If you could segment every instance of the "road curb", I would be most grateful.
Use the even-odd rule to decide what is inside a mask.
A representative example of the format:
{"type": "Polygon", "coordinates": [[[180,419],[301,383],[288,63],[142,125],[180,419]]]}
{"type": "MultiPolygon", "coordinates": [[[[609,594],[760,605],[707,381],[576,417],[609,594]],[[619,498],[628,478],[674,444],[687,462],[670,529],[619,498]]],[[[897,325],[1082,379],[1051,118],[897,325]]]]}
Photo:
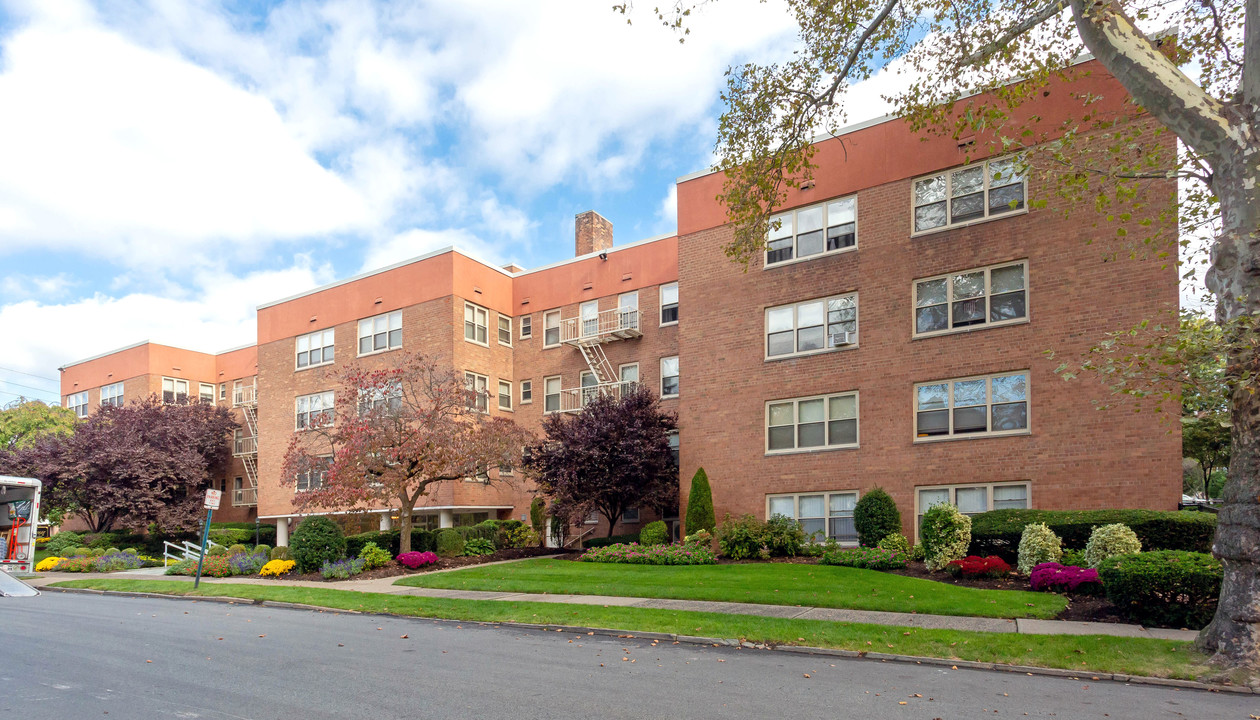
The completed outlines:
{"type": "Polygon", "coordinates": [[[489,627],[542,631],[568,632],[624,639],[667,641],[701,646],[773,651],[804,655],[827,656],[883,662],[939,666],[954,669],[982,670],[1096,682],[1109,682],[1239,694],[1260,695],[1260,691],[1244,686],[1225,685],[1186,680],[1111,673],[1084,673],[1061,669],[857,651],[799,645],[777,645],[746,642],[739,639],[709,637],[578,626],[500,621],[461,620],[375,612],[371,613],[295,603],[223,596],[187,596],[153,593],[45,586],[39,589],[57,592],[190,601],[202,601],[334,613],[375,615],[418,621],[436,621],[472,624],[489,627]]]}

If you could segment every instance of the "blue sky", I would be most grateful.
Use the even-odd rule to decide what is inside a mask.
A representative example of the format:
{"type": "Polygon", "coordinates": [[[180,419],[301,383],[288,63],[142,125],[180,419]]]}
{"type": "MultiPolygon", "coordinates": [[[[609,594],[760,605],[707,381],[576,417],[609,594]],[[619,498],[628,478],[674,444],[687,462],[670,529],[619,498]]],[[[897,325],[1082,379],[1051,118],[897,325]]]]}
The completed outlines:
{"type": "Polygon", "coordinates": [[[0,406],[20,394],[54,400],[58,365],[145,339],[214,352],[253,341],[255,305],[454,243],[491,260],[535,266],[571,257],[573,216],[593,208],[613,221],[618,243],[675,231],[673,180],[710,164],[724,70],[731,64],[782,57],[794,39],[794,26],[781,4],[734,0],[705,10],[685,45],[641,9],[632,27],[600,1],[460,2],[222,2],[148,0],[125,5],[84,0],[0,0],[0,210],[0,406]]]}

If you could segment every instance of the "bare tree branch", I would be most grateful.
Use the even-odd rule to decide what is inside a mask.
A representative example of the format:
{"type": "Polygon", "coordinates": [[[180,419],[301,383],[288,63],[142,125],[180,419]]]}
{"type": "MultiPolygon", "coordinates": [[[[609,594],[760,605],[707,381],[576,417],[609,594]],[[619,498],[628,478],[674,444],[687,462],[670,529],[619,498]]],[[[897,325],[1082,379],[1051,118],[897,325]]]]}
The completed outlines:
{"type": "Polygon", "coordinates": [[[1039,25],[1053,18],[1069,5],[1067,0],[1055,0],[1040,10],[1026,18],[1021,22],[1009,28],[996,39],[982,46],[972,53],[962,59],[961,64],[966,65],[976,65],[982,63],[998,52],[1004,49],[1014,40],[1022,36],[1039,25]]]}

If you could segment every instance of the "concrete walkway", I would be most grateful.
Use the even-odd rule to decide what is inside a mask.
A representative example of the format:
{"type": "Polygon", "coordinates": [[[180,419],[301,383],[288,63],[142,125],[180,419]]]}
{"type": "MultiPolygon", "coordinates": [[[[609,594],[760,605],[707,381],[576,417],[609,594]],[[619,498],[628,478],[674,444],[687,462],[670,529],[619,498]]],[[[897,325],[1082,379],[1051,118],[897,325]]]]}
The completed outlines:
{"type": "MultiPolygon", "coordinates": [[[[514,602],[533,602],[676,610],[910,627],[1043,635],[1095,635],[1193,641],[1197,631],[1150,628],[1125,624],[1029,619],[1003,619],[748,603],[615,596],[481,591],[410,587],[393,584],[400,578],[396,576],[376,579],[324,582],[236,577],[232,578],[203,578],[202,583],[213,585],[247,585],[303,587],[438,598],[514,602]]],[[[160,575],[161,567],[141,570],[111,573],[45,573],[26,582],[37,587],[66,580],[85,579],[188,580],[183,576],[160,575]]],[[[433,571],[452,572],[461,568],[433,571]]]]}

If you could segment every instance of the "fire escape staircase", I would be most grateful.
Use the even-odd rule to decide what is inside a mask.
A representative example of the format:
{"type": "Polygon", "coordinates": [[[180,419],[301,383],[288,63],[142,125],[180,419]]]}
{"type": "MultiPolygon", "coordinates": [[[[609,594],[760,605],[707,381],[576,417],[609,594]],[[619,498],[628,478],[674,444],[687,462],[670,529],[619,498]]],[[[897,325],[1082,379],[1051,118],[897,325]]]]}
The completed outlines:
{"type": "Polygon", "coordinates": [[[233,390],[233,406],[242,410],[248,435],[243,435],[234,439],[233,455],[242,461],[246,475],[247,485],[238,492],[233,488],[233,505],[257,506],[257,489],[258,483],[257,450],[258,426],[256,384],[235,386],[233,390]]]}
{"type": "Polygon", "coordinates": [[[608,359],[603,347],[606,343],[641,337],[638,309],[630,308],[614,308],[590,316],[566,319],[561,322],[561,342],[579,350],[595,380],[595,384],[562,390],[561,412],[579,412],[591,399],[601,394],[620,394],[622,386],[616,369],[608,359]]]}

